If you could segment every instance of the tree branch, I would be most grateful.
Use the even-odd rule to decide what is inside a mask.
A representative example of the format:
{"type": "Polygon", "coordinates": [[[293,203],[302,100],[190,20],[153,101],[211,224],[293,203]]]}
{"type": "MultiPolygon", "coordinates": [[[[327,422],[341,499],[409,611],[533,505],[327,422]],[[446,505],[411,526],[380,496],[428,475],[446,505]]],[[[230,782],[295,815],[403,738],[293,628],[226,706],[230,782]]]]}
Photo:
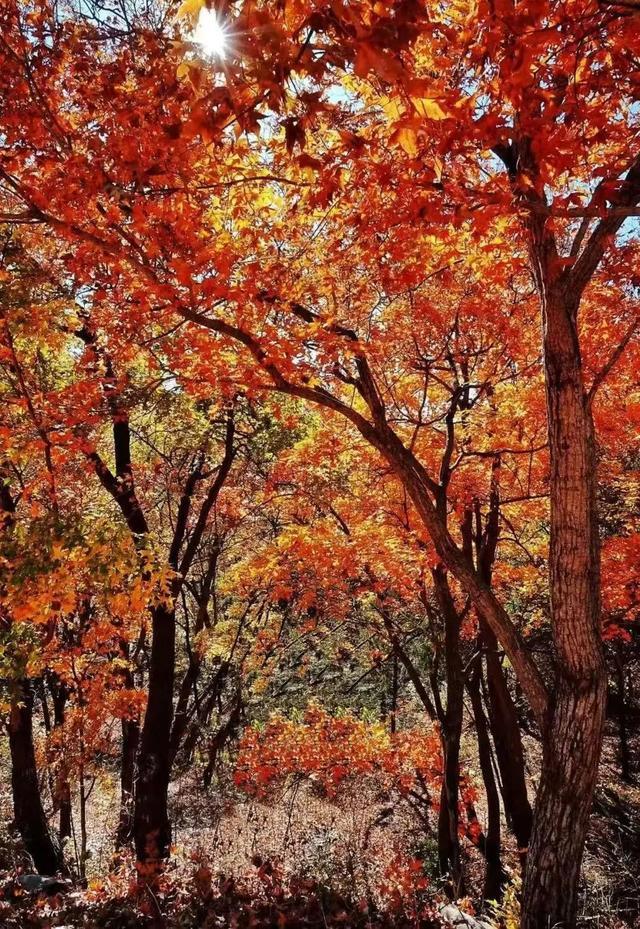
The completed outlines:
{"type": "MultiPolygon", "coordinates": [[[[178,582],[181,586],[190,568],[205,530],[208,518],[230,471],[236,452],[234,445],[235,427],[233,417],[230,413],[227,422],[224,456],[213,482],[203,502],[195,525],[188,542],[183,556],[179,566],[179,573],[182,579],[178,582]]],[[[176,562],[178,554],[176,550],[175,556],[176,562]]]]}
{"type": "Polygon", "coordinates": [[[612,353],[607,361],[595,376],[587,395],[588,402],[592,403],[596,393],[608,376],[622,355],[625,349],[640,325],[640,315],[631,322],[622,339],[612,353]]]}
{"type": "Polygon", "coordinates": [[[636,206],[640,200],[640,154],[634,160],[625,177],[618,195],[611,202],[611,208],[607,217],[601,220],[591,234],[583,251],[568,275],[568,287],[574,295],[580,295],[591,278],[601,260],[610,241],[624,223],[626,216],[620,214],[620,209],[624,215],[626,209],[636,206]]]}

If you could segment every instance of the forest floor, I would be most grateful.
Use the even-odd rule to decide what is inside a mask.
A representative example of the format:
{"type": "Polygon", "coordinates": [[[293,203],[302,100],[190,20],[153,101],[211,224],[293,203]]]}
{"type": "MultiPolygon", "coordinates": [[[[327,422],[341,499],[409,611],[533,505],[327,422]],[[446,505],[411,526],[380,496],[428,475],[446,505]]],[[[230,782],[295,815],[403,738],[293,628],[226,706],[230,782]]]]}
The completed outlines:
{"type": "MultiPolygon", "coordinates": [[[[172,817],[174,828],[174,854],[170,866],[155,889],[139,888],[130,858],[113,856],[115,776],[104,774],[94,786],[90,802],[88,877],[57,897],[37,897],[16,890],[15,876],[30,867],[6,829],[0,836],[0,929],[131,929],[148,926],[154,929],[303,929],[350,929],[404,929],[410,926],[436,927],[444,924],[441,909],[447,898],[438,879],[435,841],[405,804],[393,804],[372,785],[345,791],[332,802],[304,784],[291,785],[265,803],[243,797],[225,780],[204,791],[193,770],[172,784],[172,817]]],[[[640,929],[640,788],[620,784],[606,750],[584,862],[581,898],[581,926],[591,929],[640,929]]],[[[501,908],[481,914],[489,923],[512,929],[517,925],[516,890],[516,853],[506,840],[505,861],[515,879],[501,908]]],[[[468,896],[459,903],[471,915],[482,883],[483,863],[478,851],[465,842],[468,896]]],[[[11,819],[10,797],[0,795],[0,816],[5,825],[11,819]]],[[[67,847],[67,859],[74,861],[73,840],[67,847]]]]}

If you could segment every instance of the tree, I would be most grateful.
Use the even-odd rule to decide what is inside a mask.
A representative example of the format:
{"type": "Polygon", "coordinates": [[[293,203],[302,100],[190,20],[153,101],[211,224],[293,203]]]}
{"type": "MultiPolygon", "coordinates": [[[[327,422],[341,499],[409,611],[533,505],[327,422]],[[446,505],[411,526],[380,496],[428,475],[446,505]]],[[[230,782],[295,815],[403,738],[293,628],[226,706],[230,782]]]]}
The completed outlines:
{"type": "MultiPolygon", "coordinates": [[[[491,731],[500,758],[505,809],[521,847],[526,849],[530,817],[518,720],[497,652],[485,649],[473,612],[442,569],[400,489],[374,456],[356,455],[339,423],[314,421],[298,444],[283,454],[270,478],[282,499],[275,542],[243,565],[240,584],[260,584],[283,616],[274,620],[273,638],[268,640],[271,660],[278,669],[270,694],[293,695],[322,687],[323,699],[332,701],[345,692],[340,670],[329,673],[330,664],[359,654],[363,643],[377,642],[371,665],[365,649],[354,680],[345,690],[366,700],[366,680],[394,657],[403,668],[428,717],[439,725],[448,780],[443,782],[438,841],[442,873],[453,872],[454,894],[460,892],[463,871],[458,838],[458,822],[466,819],[458,801],[461,712],[465,685],[479,687],[479,670],[486,650],[494,685],[507,705],[491,715],[491,731]],[[328,668],[321,663],[324,639],[336,640],[337,653],[328,645],[328,668]],[[294,683],[313,656],[302,687],[294,683]]],[[[458,461],[449,490],[461,509],[465,544],[488,574],[496,554],[500,521],[500,492],[507,502],[522,491],[518,454],[508,454],[502,488],[495,459],[472,450],[469,440],[488,413],[494,430],[498,423],[495,411],[478,399],[450,432],[457,440],[453,457],[458,461]],[[490,474],[490,490],[482,490],[482,471],[490,474]]],[[[486,855],[488,898],[498,898],[503,877],[500,861],[500,800],[491,807],[487,836],[479,834],[476,842],[486,855]]],[[[485,711],[480,691],[474,705],[488,796],[497,797],[485,711]]],[[[431,394],[431,427],[436,433],[447,414],[452,393],[442,373],[442,414],[439,418],[435,392],[431,394]]],[[[524,595],[531,584],[527,571],[517,567],[513,557],[503,553],[499,562],[510,567],[511,598],[519,572],[524,595]]],[[[516,510],[502,528],[515,532],[514,522],[527,518],[516,510]]],[[[509,411],[502,426],[509,430],[512,420],[509,411]]]]}
{"type": "MultiPolygon", "coordinates": [[[[176,84],[161,29],[133,28],[110,52],[109,64],[83,97],[77,88],[94,65],[87,36],[114,38],[114,30],[99,24],[59,25],[44,5],[27,35],[14,7],[6,13],[6,124],[5,220],[46,225],[76,244],[68,272],[130,301],[129,325],[163,315],[168,332],[177,317],[244,347],[256,367],[233,363],[233,374],[250,391],[273,389],[340,413],[383,456],[405,487],[446,569],[456,578],[507,654],[544,734],[545,758],[525,883],[524,926],[575,921],[577,880],[601,745],[605,700],[605,672],[600,636],[600,595],[593,400],[638,331],[630,258],[637,253],[636,238],[617,235],[640,198],[635,125],[625,118],[636,104],[634,11],[595,2],[432,7],[403,2],[380,10],[240,5],[229,10],[229,26],[239,33],[234,60],[224,62],[224,87],[187,55],[176,84]],[[378,371],[392,319],[372,327],[380,300],[386,312],[401,293],[405,325],[416,321],[414,290],[431,274],[430,301],[451,311],[441,287],[463,259],[484,275],[483,283],[503,314],[515,278],[523,294],[532,275],[541,313],[551,469],[550,591],[556,669],[549,689],[504,607],[448,529],[442,482],[389,417],[391,390],[378,371]],[[597,307],[607,309],[608,348],[590,381],[585,377],[580,338],[597,307]],[[281,129],[250,148],[241,132],[255,133],[261,117],[282,114],[281,129]],[[131,38],[154,77],[113,84],[131,65],[131,38]],[[249,225],[247,190],[263,186],[266,212],[249,225]],[[109,159],[89,157],[98,120],[109,143],[109,159]],[[214,245],[196,233],[208,228],[211,209],[225,210],[214,245]],[[132,155],[124,124],[144,128],[144,144],[132,155]],[[287,89],[293,71],[307,75],[314,89],[287,89]],[[237,120],[239,142],[228,146],[223,127],[237,120]],[[75,106],[60,106],[63,73],[75,106]],[[340,84],[342,99],[324,100],[320,91],[340,84]],[[221,142],[216,157],[199,157],[213,141],[221,142]],[[182,178],[190,165],[195,179],[187,190],[182,178]],[[337,117],[346,111],[348,128],[337,131],[337,117]],[[269,23],[269,43],[255,43],[269,23]],[[263,142],[272,153],[266,160],[257,154],[263,142]],[[312,128],[318,141],[309,144],[304,130],[312,128]],[[340,197],[339,218],[329,207],[340,197]]],[[[198,331],[193,338],[214,379],[225,353],[198,331]]],[[[478,322],[492,328],[496,321],[486,304],[478,322]]]]}
{"type": "MultiPolygon", "coordinates": [[[[2,399],[8,411],[5,428],[9,429],[12,441],[4,442],[0,459],[0,522],[2,553],[2,572],[0,576],[0,626],[3,642],[3,684],[8,691],[9,703],[8,731],[11,762],[11,777],[15,824],[38,872],[51,875],[64,870],[64,860],[60,843],[49,827],[40,790],[34,745],[33,722],[35,681],[30,679],[29,660],[32,648],[30,633],[17,622],[11,599],[12,570],[23,554],[19,530],[25,504],[23,498],[33,495],[32,510],[38,511],[38,496],[44,513],[50,516],[56,513],[57,503],[50,444],[45,426],[35,409],[27,387],[17,342],[24,333],[16,333],[12,324],[14,311],[35,296],[38,283],[18,243],[5,231],[4,249],[7,260],[13,265],[14,277],[0,284],[2,304],[0,343],[0,363],[2,367],[2,399]],[[26,461],[25,474],[18,466],[26,461]]],[[[43,527],[38,527],[36,519],[34,535],[37,539],[43,527]]]]}

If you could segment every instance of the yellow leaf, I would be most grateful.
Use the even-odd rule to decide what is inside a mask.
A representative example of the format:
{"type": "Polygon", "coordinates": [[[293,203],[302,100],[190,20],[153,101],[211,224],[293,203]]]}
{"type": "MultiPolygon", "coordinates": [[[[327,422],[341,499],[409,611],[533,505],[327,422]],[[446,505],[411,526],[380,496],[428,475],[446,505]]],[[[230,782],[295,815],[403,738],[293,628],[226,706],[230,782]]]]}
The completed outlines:
{"type": "Polygon", "coordinates": [[[417,134],[415,130],[409,127],[401,127],[394,132],[391,138],[392,143],[399,144],[410,157],[415,157],[418,151],[417,140],[417,134]]]}
{"type": "Polygon", "coordinates": [[[205,4],[206,0],[184,0],[178,9],[176,16],[176,20],[187,16],[197,16],[201,9],[205,4]]]}
{"type": "Polygon", "coordinates": [[[388,120],[393,121],[400,119],[403,114],[403,109],[397,99],[389,98],[383,98],[382,105],[384,113],[388,120]]]}
{"type": "Polygon", "coordinates": [[[444,111],[440,105],[435,99],[429,98],[423,98],[411,97],[412,103],[419,115],[434,120],[442,120],[448,118],[448,113],[444,111]]]}

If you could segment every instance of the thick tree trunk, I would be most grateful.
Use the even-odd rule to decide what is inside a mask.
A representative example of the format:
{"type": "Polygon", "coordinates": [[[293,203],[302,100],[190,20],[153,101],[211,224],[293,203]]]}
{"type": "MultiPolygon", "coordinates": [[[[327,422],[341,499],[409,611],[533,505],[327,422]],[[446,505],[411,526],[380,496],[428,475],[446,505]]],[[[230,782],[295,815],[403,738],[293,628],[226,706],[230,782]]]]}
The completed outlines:
{"type": "Polygon", "coordinates": [[[170,853],[171,831],[168,813],[168,791],[170,775],[170,742],[173,711],[173,691],[175,671],[175,611],[162,606],[154,609],[152,616],[152,641],[149,674],[148,700],[141,734],[137,765],[137,787],[135,792],[134,821],[135,850],[138,862],[147,863],[149,872],[155,870],[170,853]]]}
{"type": "Polygon", "coordinates": [[[604,702],[606,689],[603,683],[596,679],[579,692],[573,681],[566,679],[558,682],[551,726],[544,744],[542,771],[536,806],[532,839],[527,865],[523,900],[522,929],[567,929],[576,924],[577,894],[584,846],[600,754],[604,702]]]}
{"type": "Polygon", "coordinates": [[[51,875],[64,870],[63,858],[60,846],[50,830],[43,807],[39,788],[33,740],[33,691],[29,681],[23,680],[20,684],[20,693],[11,706],[9,728],[14,816],[17,828],[38,872],[51,875]]]}
{"type": "Polygon", "coordinates": [[[570,294],[555,290],[543,299],[545,361],[551,465],[550,583],[556,675],[543,742],[543,761],[523,893],[522,929],[544,929],[576,925],[577,892],[584,845],[601,750],[606,700],[606,678],[600,631],[600,593],[599,548],[596,497],[596,454],[591,410],[583,385],[576,321],[577,305],[570,294]]]}

